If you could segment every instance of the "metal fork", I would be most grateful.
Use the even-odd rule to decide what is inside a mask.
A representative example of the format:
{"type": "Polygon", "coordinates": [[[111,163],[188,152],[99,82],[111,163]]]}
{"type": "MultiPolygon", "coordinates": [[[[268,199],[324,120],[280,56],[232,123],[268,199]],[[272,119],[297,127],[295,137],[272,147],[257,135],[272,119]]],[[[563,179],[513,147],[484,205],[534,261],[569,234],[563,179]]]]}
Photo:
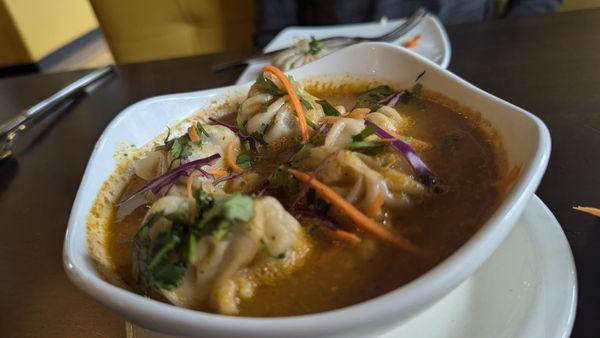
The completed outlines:
{"type": "MultiPolygon", "coordinates": [[[[427,10],[423,8],[420,8],[405,21],[389,32],[380,36],[374,37],[352,37],[336,36],[318,40],[323,43],[326,48],[341,48],[361,42],[370,41],[391,42],[399,38],[404,35],[422,21],[422,20],[427,14],[427,10]]],[[[291,47],[292,46],[265,53],[254,55],[229,62],[217,64],[212,66],[212,70],[216,72],[222,71],[246,64],[251,61],[265,59],[270,57],[291,47]]]]}
{"type": "Polygon", "coordinates": [[[62,89],[46,99],[14,116],[8,120],[0,123],[0,162],[12,156],[12,147],[19,135],[29,129],[52,113],[54,109],[58,107],[82,92],[87,92],[91,91],[100,79],[113,72],[113,66],[108,66],[91,72],[62,89]]]}

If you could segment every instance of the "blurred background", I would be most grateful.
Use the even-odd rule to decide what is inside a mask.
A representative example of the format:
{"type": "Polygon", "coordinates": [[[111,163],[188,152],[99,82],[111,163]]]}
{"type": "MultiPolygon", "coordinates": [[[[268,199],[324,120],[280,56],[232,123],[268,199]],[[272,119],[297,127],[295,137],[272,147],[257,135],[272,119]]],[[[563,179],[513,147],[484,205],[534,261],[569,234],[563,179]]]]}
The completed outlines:
{"type": "Polygon", "coordinates": [[[518,8],[509,0],[481,0],[487,9],[472,9],[478,13],[464,13],[464,8],[472,7],[472,0],[448,1],[454,5],[441,5],[444,1],[386,1],[358,0],[354,1],[282,0],[125,0],[0,0],[0,77],[12,76],[37,72],[54,72],[97,67],[105,65],[140,62],[221,52],[261,48],[279,31],[289,25],[312,25],[350,23],[379,20],[384,15],[391,19],[405,16],[422,4],[439,16],[445,24],[484,20],[509,18],[524,15],[533,15],[548,11],[567,11],[600,8],[600,0],[513,1],[524,3],[518,8]],[[456,7],[462,8],[457,15],[456,7]]]}

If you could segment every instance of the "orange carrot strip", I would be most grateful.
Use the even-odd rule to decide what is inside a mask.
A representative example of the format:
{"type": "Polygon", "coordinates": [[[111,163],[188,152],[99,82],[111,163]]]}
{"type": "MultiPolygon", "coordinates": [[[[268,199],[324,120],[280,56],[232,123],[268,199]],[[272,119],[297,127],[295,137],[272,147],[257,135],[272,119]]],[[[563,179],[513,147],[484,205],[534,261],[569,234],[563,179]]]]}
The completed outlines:
{"type": "Polygon", "coordinates": [[[348,243],[353,245],[357,244],[361,242],[361,239],[356,234],[339,229],[334,231],[330,229],[323,226],[321,226],[323,230],[324,234],[333,239],[336,240],[343,242],[348,242],[348,243]]]}
{"type": "Polygon", "coordinates": [[[408,251],[413,253],[422,254],[423,250],[419,248],[404,238],[388,230],[376,222],[369,218],[329,187],[315,178],[309,179],[312,177],[304,172],[293,169],[288,169],[289,172],[302,182],[307,182],[317,193],[321,197],[338,208],[350,218],[355,223],[357,227],[408,251]]]}
{"type": "Polygon", "coordinates": [[[573,207],[573,209],[587,213],[591,214],[592,215],[600,217],[600,209],[592,207],[576,206],[578,207],[573,207]]]}
{"type": "Polygon", "coordinates": [[[190,199],[194,199],[192,190],[193,184],[193,178],[200,176],[203,176],[202,172],[196,171],[191,174],[188,177],[186,186],[187,194],[190,199]]]}
{"type": "Polygon", "coordinates": [[[323,123],[329,124],[333,124],[337,122],[341,117],[339,116],[324,116],[322,117],[321,117],[320,121],[323,123]]]}
{"type": "Polygon", "coordinates": [[[412,48],[417,46],[419,40],[420,40],[422,36],[423,35],[419,34],[412,39],[404,43],[403,42],[403,47],[408,48],[412,48]]]}
{"type": "Polygon", "coordinates": [[[368,108],[356,108],[346,116],[355,119],[364,119],[366,114],[368,114],[371,110],[368,108]]]}
{"type": "Polygon", "coordinates": [[[210,174],[216,176],[223,176],[227,174],[227,171],[224,169],[216,169],[212,170],[205,170],[210,174]]]}
{"type": "Polygon", "coordinates": [[[231,141],[228,144],[226,151],[225,157],[227,165],[236,173],[240,173],[244,170],[238,166],[233,158],[233,155],[232,155],[234,143],[235,142],[231,141]]]}
{"type": "Polygon", "coordinates": [[[384,202],[384,198],[383,194],[379,193],[376,197],[372,204],[369,207],[367,211],[367,216],[372,217],[373,217],[377,216],[380,212],[384,202]]]}
{"type": "Polygon", "coordinates": [[[282,71],[275,67],[271,65],[263,66],[263,70],[271,73],[275,75],[280,81],[283,85],[289,97],[296,112],[302,137],[304,140],[308,140],[309,138],[308,128],[303,109],[297,94],[288,78],[282,71]]]}
{"type": "Polygon", "coordinates": [[[197,132],[197,131],[194,125],[193,125],[188,128],[187,132],[189,136],[191,141],[196,143],[200,141],[200,137],[197,132]]]}

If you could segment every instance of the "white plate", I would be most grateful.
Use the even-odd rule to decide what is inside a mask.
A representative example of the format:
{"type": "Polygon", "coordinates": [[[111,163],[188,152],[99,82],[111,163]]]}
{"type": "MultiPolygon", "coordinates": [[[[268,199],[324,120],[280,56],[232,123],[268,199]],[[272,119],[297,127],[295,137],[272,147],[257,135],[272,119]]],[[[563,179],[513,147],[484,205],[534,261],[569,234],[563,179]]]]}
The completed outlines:
{"type": "MultiPolygon", "coordinates": [[[[321,39],[333,36],[350,36],[369,37],[381,35],[391,30],[406,19],[395,19],[384,24],[378,23],[368,23],[328,26],[300,27],[289,27],[281,31],[262,51],[267,52],[288,47],[298,38],[309,38],[313,36],[318,39],[321,39]]],[[[429,14],[405,36],[392,42],[392,44],[400,45],[418,35],[421,34],[421,38],[415,48],[408,49],[430,60],[444,68],[448,67],[451,55],[451,49],[449,39],[443,26],[436,16],[429,14]]],[[[238,84],[255,81],[263,66],[269,63],[265,61],[251,62],[240,76],[236,82],[238,84]]]]}
{"type": "MultiPolygon", "coordinates": [[[[436,304],[402,325],[385,334],[380,338],[404,337],[421,338],[518,337],[527,338],[540,337],[547,338],[568,337],[571,331],[575,314],[577,290],[576,272],[570,248],[560,225],[550,211],[536,195],[527,205],[521,217],[505,241],[481,268],[470,278],[436,304]]],[[[127,337],[167,338],[176,336],[164,335],[147,330],[127,322],[126,327],[127,337]]]]}

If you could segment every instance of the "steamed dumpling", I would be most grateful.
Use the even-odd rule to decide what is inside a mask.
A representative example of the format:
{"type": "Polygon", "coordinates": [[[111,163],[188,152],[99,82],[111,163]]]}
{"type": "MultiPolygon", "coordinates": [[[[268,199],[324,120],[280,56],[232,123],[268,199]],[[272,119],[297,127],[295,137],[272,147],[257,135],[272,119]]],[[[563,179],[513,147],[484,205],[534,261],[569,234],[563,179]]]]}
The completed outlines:
{"type": "Polygon", "coordinates": [[[273,59],[273,64],[277,67],[285,71],[291,69],[299,67],[322,57],[330,53],[319,45],[318,41],[313,38],[312,40],[302,39],[297,40],[293,46],[277,54],[273,59]],[[314,47],[318,46],[318,48],[314,47]]]}
{"type": "MultiPolygon", "coordinates": [[[[296,113],[291,103],[287,94],[283,95],[283,87],[278,79],[269,73],[265,73],[260,76],[271,81],[278,91],[277,93],[272,90],[265,89],[261,82],[261,78],[252,86],[246,99],[241,103],[238,114],[238,118],[244,123],[248,134],[262,134],[263,140],[269,144],[285,138],[295,137],[300,135],[300,130],[296,113]]],[[[311,129],[310,125],[316,125],[323,115],[322,106],[314,102],[319,99],[305,91],[299,86],[299,95],[303,98],[306,105],[304,108],[304,114],[307,120],[309,127],[309,132],[311,129]]]]}
{"type": "Polygon", "coordinates": [[[401,116],[401,115],[395,108],[387,106],[382,106],[373,112],[367,114],[366,118],[381,127],[393,133],[398,133],[405,129],[408,125],[408,121],[406,117],[401,116]]]}
{"type": "MultiPolygon", "coordinates": [[[[312,149],[310,157],[301,164],[312,170],[318,167],[317,177],[335,190],[366,213],[373,205],[382,204],[391,207],[401,207],[408,206],[415,199],[423,196],[427,190],[422,184],[415,180],[411,169],[399,154],[384,154],[376,156],[368,156],[348,149],[354,135],[358,134],[365,128],[364,120],[348,118],[340,118],[332,125],[327,134],[323,145],[312,149]],[[387,165],[394,162],[393,166],[387,165]]],[[[371,112],[366,116],[378,120],[377,125],[383,124],[395,132],[404,127],[405,121],[395,109],[390,107],[383,107],[376,112],[371,112]]],[[[374,134],[366,140],[377,139],[374,134]]]]}
{"type": "MultiPolygon", "coordinates": [[[[225,154],[229,143],[233,142],[233,149],[231,154],[235,159],[240,151],[240,141],[236,134],[229,129],[219,125],[203,125],[209,136],[202,134],[200,135],[201,141],[200,143],[189,142],[190,148],[190,154],[182,161],[187,162],[208,157],[215,154],[219,154],[222,156],[212,165],[203,167],[204,170],[211,170],[226,169],[225,154]]],[[[175,160],[169,150],[162,149],[152,151],[143,158],[136,161],[134,165],[136,175],[144,180],[149,181],[158,176],[163,174],[171,168],[178,166],[182,162],[179,160],[175,160]]],[[[196,176],[193,180],[193,188],[203,187],[212,191],[211,184],[205,184],[211,180],[203,176],[196,176]]],[[[170,190],[170,194],[185,194],[185,189],[179,186],[175,186],[170,190]]]]}
{"type": "MultiPolygon", "coordinates": [[[[270,283],[287,275],[301,265],[310,248],[309,243],[298,221],[289,214],[274,197],[260,197],[253,199],[253,216],[249,221],[236,227],[226,239],[220,238],[213,234],[203,237],[197,241],[197,246],[195,263],[188,266],[176,288],[170,290],[162,289],[157,290],[168,300],[175,305],[191,308],[196,308],[206,305],[213,311],[224,314],[236,314],[241,299],[246,299],[253,296],[255,288],[264,283],[270,283]]],[[[176,196],[168,196],[160,199],[151,206],[146,218],[158,213],[169,214],[186,205],[192,213],[196,207],[193,200],[176,196]]],[[[158,233],[172,227],[172,222],[164,217],[160,217],[151,228],[150,237],[154,242],[158,233]]]]}

